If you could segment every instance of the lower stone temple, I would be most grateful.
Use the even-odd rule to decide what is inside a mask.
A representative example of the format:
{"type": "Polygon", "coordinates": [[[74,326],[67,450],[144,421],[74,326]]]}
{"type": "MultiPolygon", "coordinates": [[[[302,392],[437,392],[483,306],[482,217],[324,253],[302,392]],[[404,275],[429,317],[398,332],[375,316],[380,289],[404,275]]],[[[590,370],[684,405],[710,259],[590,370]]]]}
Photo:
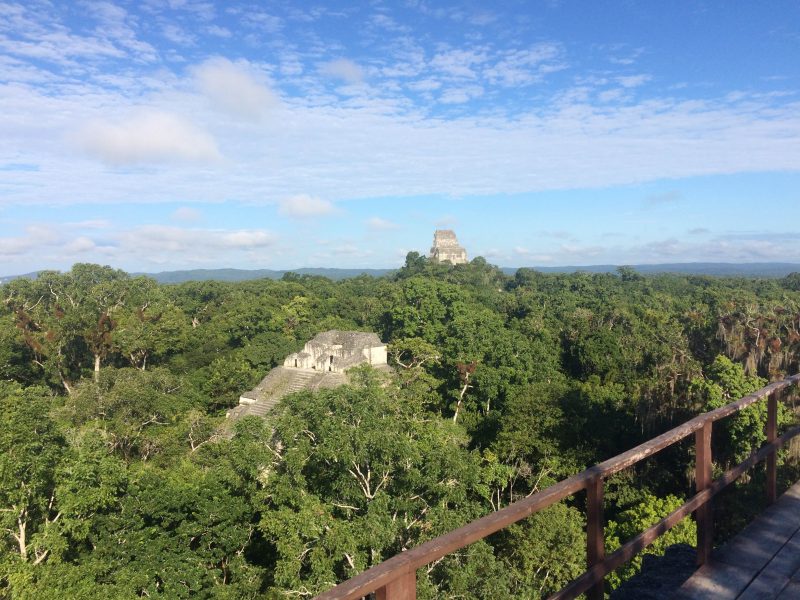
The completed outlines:
{"type": "Polygon", "coordinates": [[[386,346],[375,333],[351,331],[330,330],[319,334],[305,344],[301,351],[290,355],[284,360],[284,364],[273,369],[253,390],[243,393],[239,399],[239,405],[228,412],[228,417],[233,419],[251,415],[264,417],[288,394],[304,390],[314,390],[337,387],[348,382],[346,370],[359,365],[368,364],[380,369],[388,369],[386,346]]]}

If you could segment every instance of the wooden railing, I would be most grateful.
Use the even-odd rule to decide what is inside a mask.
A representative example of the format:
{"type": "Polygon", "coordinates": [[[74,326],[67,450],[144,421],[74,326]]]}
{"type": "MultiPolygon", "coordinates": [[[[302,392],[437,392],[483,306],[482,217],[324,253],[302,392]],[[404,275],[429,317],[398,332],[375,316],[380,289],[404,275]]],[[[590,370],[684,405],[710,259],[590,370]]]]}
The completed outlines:
{"type": "Polygon", "coordinates": [[[603,599],[605,576],[629,560],[691,513],[695,513],[697,528],[697,563],[702,564],[708,560],[712,548],[713,524],[710,499],[760,461],[766,459],[767,481],[767,498],[770,503],[776,499],[776,451],[800,432],[800,426],[794,427],[777,437],[777,408],[780,394],[791,385],[800,383],[799,374],[771,384],[754,393],[720,408],[700,415],[683,424],[632,449],[464,526],[393,557],[318,596],[318,600],[355,600],[374,592],[378,600],[414,600],[416,596],[416,570],[450,553],[469,545],[583,490],[587,490],[587,571],[562,590],[551,596],[551,600],[574,598],[587,591],[590,600],[603,599]],[[604,479],[686,438],[695,433],[696,461],[696,494],[677,509],[609,555],[605,556],[603,506],[604,479]],[[713,423],[765,398],[768,403],[766,431],[767,443],[744,461],[712,481],[711,435],[713,423]]]}

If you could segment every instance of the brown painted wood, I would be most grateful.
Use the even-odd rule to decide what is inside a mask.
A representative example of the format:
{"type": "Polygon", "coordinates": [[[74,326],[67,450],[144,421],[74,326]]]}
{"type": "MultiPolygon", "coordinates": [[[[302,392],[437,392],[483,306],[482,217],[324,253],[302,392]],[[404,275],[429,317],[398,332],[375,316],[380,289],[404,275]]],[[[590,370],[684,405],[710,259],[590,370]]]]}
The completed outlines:
{"type": "Polygon", "coordinates": [[[800,374],[798,374],[767,386],[756,392],[720,408],[697,416],[689,421],[630,450],[596,465],[605,477],[625,469],[669,446],[681,440],[702,427],[706,421],[716,421],[731,415],[777,391],[783,390],[793,384],[800,383],[800,374]]]}
{"type": "MultiPolygon", "coordinates": [[[[697,431],[695,435],[696,463],[695,476],[697,493],[706,490],[712,484],[712,454],[711,447],[712,421],[707,421],[702,428],[697,431]]],[[[708,562],[713,544],[713,512],[710,499],[697,509],[695,513],[697,533],[697,556],[696,561],[699,567],[708,562]]]]}
{"type": "Polygon", "coordinates": [[[606,558],[602,563],[593,567],[565,588],[550,597],[549,600],[564,600],[574,598],[592,587],[606,575],[626,562],[694,511],[713,496],[714,490],[709,488],[694,496],[680,507],[646,530],[625,543],[606,558]]]}
{"type": "MultiPolygon", "coordinates": [[[[424,543],[413,549],[395,556],[318,596],[319,600],[355,600],[404,578],[415,577],[416,569],[432,562],[447,554],[464,547],[530,515],[587,488],[592,482],[627,468],[707,426],[710,432],[711,423],[734,413],[764,398],[800,382],[799,374],[767,386],[756,392],[718,409],[699,416],[635,448],[601,463],[500,510],[485,516],[449,533],[424,543]]],[[[584,587],[574,595],[557,595],[553,598],[572,598],[600,582],[611,569],[608,567],[631,553],[622,563],[652,541],[664,532],[658,530],[668,519],[687,516],[688,512],[695,511],[720,490],[790,439],[800,433],[800,426],[789,431],[761,449],[740,465],[732,469],[672,514],[626,544],[602,562],[594,566],[565,590],[574,589],[574,584],[582,580],[584,587]]]]}
{"type": "Polygon", "coordinates": [[[548,600],[566,600],[574,598],[586,591],[609,573],[628,561],[662,535],[690,514],[695,511],[760,461],[764,459],[772,448],[778,448],[800,433],[800,425],[788,431],[782,436],[752,455],[742,463],[727,471],[704,490],[698,493],[674,511],[649,528],[627,542],[607,557],[603,563],[593,567],[562,590],[551,596],[548,600]]]}
{"type": "MultiPolygon", "coordinates": [[[[771,504],[775,502],[777,490],[777,453],[773,451],[766,457],[766,492],[768,504],[771,504]]],[[[766,429],[766,439],[767,443],[773,442],[777,436],[777,423],[778,401],[780,392],[776,392],[768,397],[768,407],[766,429]]]]}
{"type": "MultiPolygon", "coordinates": [[[[603,505],[604,499],[604,482],[602,476],[596,476],[587,484],[587,565],[589,569],[604,562],[605,558],[604,525],[603,505]]],[[[587,594],[589,600],[604,600],[604,582],[602,576],[589,590],[587,594]]]]}
{"type": "Polygon", "coordinates": [[[376,591],[376,600],[416,600],[416,574],[413,572],[406,574],[391,582],[376,591]]]}

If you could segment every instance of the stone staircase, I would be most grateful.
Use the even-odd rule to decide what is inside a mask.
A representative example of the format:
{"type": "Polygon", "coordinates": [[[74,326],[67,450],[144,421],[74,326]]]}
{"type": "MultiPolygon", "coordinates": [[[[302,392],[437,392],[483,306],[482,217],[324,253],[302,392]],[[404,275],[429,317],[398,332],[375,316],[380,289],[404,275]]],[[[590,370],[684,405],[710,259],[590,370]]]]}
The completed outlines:
{"type": "Polygon", "coordinates": [[[292,393],[297,392],[310,387],[310,383],[314,380],[320,378],[320,375],[325,375],[314,371],[312,372],[305,371],[300,371],[292,372],[287,386],[280,395],[281,398],[292,393]]]}
{"type": "Polygon", "coordinates": [[[240,398],[240,404],[228,413],[229,418],[237,418],[250,415],[264,417],[287,395],[304,390],[314,390],[333,387],[344,384],[347,380],[346,376],[340,373],[323,372],[307,369],[300,369],[280,366],[273,369],[252,391],[244,393],[240,398]]]}

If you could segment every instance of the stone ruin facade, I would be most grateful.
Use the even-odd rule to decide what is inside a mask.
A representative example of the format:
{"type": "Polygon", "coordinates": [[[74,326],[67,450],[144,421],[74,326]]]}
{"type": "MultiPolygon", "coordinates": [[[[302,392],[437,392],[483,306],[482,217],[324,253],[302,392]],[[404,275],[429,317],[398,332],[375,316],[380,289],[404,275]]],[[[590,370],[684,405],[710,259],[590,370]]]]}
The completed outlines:
{"type": "Polygon", "coordinates": [[[272,369],[254,389],[243,393],[240,397],[238,406],[228,411],[228,417],[233,420],[246,416],[257,416],[264,417],[288,394],[306,390],[317,390],[336,387],[348,383],[347,369],[363,364],[368,364],[381,370],[389,370],[386,346],[375,333],[332,330],[319,334],[306,343],[302,351],[288,355],[283,364],[272,369]]]}
{"type": "Polygon", "coordinates": [[[341,373],[354,366],[361,364],[368,364],[374,366],[387,365],[387,353],[386,346],[375,333],[369,333],[350,331],[331,330],[319,334],[306,343],[302,351],[291,354],[284,360],[284,367],[309,369],[325,372],[341,373]]]}
{"type": "Polygon", "coordinates": [[[433,245],[430,251],[430,258],[438,262],[448,262],[454,265],[467,263],[468,261],[466,250],[459,244],[454,231],[450,230],[435,230],[433,245]]]}

